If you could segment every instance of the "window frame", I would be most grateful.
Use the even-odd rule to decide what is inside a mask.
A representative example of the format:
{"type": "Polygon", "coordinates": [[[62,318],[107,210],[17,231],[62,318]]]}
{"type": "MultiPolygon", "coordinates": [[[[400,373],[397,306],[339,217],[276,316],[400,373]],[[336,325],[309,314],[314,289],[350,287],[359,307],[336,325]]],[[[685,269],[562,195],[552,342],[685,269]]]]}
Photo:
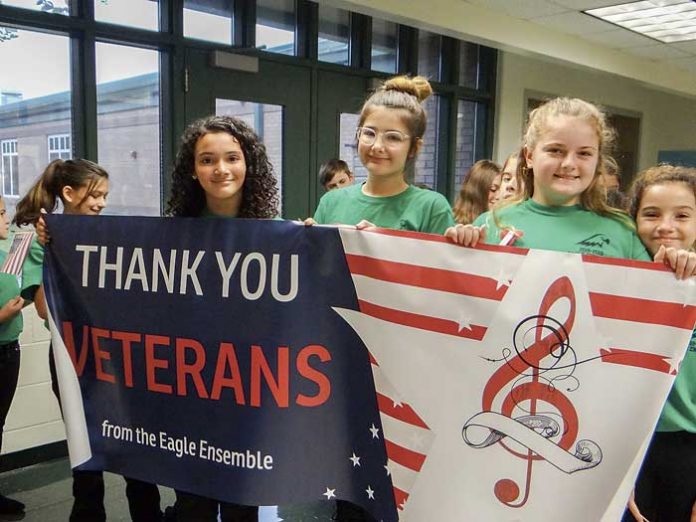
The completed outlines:
{"type": "Polygon", "coordinates": [[[1,189],[3,197],[19,197],[19,153],[18,138],[7,138],[0,141],[0,174],[2,185],[1,189]],[[6,182],[5,159],[10,157],[10,193],[6,192],[6,182]],[[7,147],[14,150],[6,150],[7,147]]]}
{"type": "Polygon", "coordinates": [[[49,162],[50,162],[56,159],[70,159],[72,155],[72,141],[70,133],[59,133],[57,134],[53,134],[47,135],[47,157],[49,162]],[[51,146],[51,140],[58,140],[60,144],[60,139],[67,139],[67,148],[60,148],[60,147],[53,149],[51,146]],[[58,156],[54,158],[51,158],[51,154],[56,154],[57,152],[58,156]],[[68,155],[63,156],[64,152],[68,155]]]}

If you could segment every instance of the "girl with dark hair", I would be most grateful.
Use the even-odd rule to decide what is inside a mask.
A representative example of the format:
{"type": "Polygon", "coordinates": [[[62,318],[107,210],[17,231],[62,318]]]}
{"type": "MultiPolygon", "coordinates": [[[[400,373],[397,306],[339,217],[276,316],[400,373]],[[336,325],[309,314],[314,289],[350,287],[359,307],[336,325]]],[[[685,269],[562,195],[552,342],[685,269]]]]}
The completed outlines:
{"type": "MultiPolygon", "coordinates": [[[[272,167],[267,157],[265,147],[251,128],[239,119],[227,116],[211,116],[192,123],[184,132],[172,174],[172,191],[167,206],[167,215],[181,217],[269,218],[275,218],[278,213],[279,196],[272,167]]],[[[167,513],[168,517],[180,521],[218,521],[218,511],[223,522],[245,522],[258,520],[258,507],[226,503],[177,490],[177,499],[173,514],[167,513]]]]}
{"type": "MultiPolygon", "coordinates": [[[[50,163],[25,196],[18,202],[14,221],[19,224],[36,224],[40,241],[45,242],[50,239],[41,213],[55,211],[61,202],[64,214],[97,216],[105,207],[109,189],[109,175],[100,165],[85,159],[57,160],[50,163]]],[[[103,472],[97,471],[73,470],[73,492],[74,500],[70,515],[69,522],[97,522],[106,520],[103,472]]],[[[125,477],[126,490],[131,518],[136,522],[147,522],[161,518],[160,497],[157,485],[125,477]]],[[[50,345],[49,350],[49,368],[51,374],[53,391],[60,404],[60,396],[53,352],[50,345]]],[[[48,317],[42,286],[36,294],[36,306],[39,316],[44,320],[48,317]]]]}
{"type": "MultiPolygon", "coordinates": [[[[672,389],[664,407],[642,465],[635,487],[635,503],[629,505],[633,516],[626,514],[623,521],[646,520],[653,522],[686,521],[693,520],[696,515],[696,335],[694,335],[682,361],[672,389]]],[[[696,169],[669,165],[660,165],[648,169],[639,174],[633,183],[630,195],[630,214],[636,222],[638,235],[653,256],[669,247],[693,251],[696,244],[696,169]]]]}
{"type": "Polygon", "coordinates": [[[279,198],[276,179],[266,153],[265,147],[253,130],[241,120],[228,116],[212,116],[193,122],[184,132],[173,170],[171,195],[167,205],[167,215],[181,217],[213,216],[251,218],[275,218],[278,213],[279,198]]]}

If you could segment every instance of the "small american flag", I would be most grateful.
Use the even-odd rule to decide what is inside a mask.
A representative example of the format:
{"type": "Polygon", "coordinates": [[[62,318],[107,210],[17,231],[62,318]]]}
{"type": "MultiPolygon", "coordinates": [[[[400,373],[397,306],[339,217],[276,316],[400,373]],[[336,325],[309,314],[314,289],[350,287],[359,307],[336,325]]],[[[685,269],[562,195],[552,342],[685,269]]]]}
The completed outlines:
{"type": "Polygon", "coordinates": [[[23,265],[31,245],[32,240],[34,236],[34,232],[25,232],[15,232],[9,252],[0,270],[0,272],[11,274],[20,277],[23,265]]]}

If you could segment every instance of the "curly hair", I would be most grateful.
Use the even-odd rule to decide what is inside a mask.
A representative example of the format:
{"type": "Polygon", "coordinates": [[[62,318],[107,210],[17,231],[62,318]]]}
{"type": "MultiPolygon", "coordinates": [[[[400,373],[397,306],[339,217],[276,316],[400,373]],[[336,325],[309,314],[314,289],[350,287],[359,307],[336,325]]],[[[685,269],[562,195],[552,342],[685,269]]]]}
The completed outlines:
{"type": "Polygon", "coordinates": [[[645,190],[654,185],[661,185],[671,183],[682,183],[685,187],[693,192],[696,200],[696,168],[692,168],[667,164],[662,164],[646,169],[637,175],[632,184],[629,195],[629,213],[634,220],[637,220],[638,213],[645,190]]]}
{"type": "Polygon", "coordinates": [[[183,133],[172,173],[171,195],[167,203],[166,215],[181,217],[198,217],[206,206],[205,192],[198,181],[193,178],[195,171],[195,148],[198,141],[202,136],[212,133],[228,133],[238,141],[242,150],[246,165],[246,174],[242,189],[242,200],[238,217],[245,218],[272,218],[278,215],[279,198],[276,178],[267,156],[266,149],[255,132],[242,120],[229,116],[211,116],[197,120],[190,124],[183,133]]]}

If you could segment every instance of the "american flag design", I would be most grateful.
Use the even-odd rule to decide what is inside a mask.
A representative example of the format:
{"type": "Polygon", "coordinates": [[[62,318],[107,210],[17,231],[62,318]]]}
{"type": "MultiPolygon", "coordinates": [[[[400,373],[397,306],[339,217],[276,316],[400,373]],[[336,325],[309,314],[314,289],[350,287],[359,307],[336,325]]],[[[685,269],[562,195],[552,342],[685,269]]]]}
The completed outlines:
{"type": "Polygon", "coordinates": [[[9,252],[0,270],[0,272],[11,274],[19,277],[21,276],[23,264],[29,251],[34,234],[34,232],[16,232],[14,235],[9,252]]]}
{"type": "Polygon", "coordinates": [[[645,448],[689,342],[696,318],[693,280],[681,281],[659,264],[505,247],[462,248],[436,236],[384,230],[364,231],[339,230],[358,299],[359,310],[337,309],[370,349],[376,391],[397,507],[403,520],[617,520],[621,516],[645,448]]]}

